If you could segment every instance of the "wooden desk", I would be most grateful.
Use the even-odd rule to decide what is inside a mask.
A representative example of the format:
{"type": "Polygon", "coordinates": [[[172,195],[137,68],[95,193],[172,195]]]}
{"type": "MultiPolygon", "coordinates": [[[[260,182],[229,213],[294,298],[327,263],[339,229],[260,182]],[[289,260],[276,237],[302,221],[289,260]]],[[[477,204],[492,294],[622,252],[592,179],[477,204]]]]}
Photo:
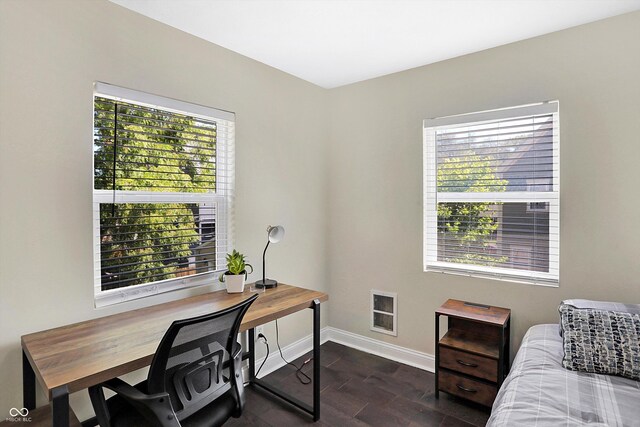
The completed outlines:
{"type": "MultiPolygon", "coordinates": [[[[68,426],[68,394],[75,392],[150,365],[161,338],[174,320],[194,317],[229,307],[249,297],[252,293],[247,290],[241,294],[229,294],[225,291],[218,291],[82,322],[22,336],[23,362],[23,388],[24,408],[35,409],[35,379],[37,378],[53,406],[52,417],[54,426],[68,426]]],[[[250,382],[257,383],[253,370],[255,363],[253,329],[257,326],[307,308],[312,308],[314,312],[313,328],[314,332],[314,377],[319,370],[319,351],[320,303],[328,300],[328,294],[280,283],[276,288],[265,290],[252,305],[244,317],[240,330],[249,332],[250,382]]],[[[313,415],[315,419],[319,418],[319,380],[314,385],[314,407],[301,407],[313,415]]]]}

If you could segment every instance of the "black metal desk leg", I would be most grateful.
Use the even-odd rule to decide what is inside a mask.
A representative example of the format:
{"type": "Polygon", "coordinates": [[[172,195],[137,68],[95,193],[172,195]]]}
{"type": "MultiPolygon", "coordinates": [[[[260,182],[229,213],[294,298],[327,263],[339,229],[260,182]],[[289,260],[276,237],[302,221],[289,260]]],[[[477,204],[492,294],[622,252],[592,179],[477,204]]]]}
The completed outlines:
{"type": "Polygon", "coordinates": [[[68,389],[65,385],[52,389],[52,415],[53,427],[69,427],[69,396],[68,389]]]}
{"type": "Polygon", "coordinates": [[[439,397],[439,357],[439,335],[440,331],[439,324],[439,314],[435,314],[435,398],[438,399],[439,397]]]}
{"type": "Polygon", "coordinates": [[[316,299],[313,302],[313,356],[314,360],[313,371],[313,420],[317,422],[320,418],[320,339],[320,301],[316,299]]]}
{"type": "Polygon", "coordinates": [[[255,332],[254,328],[248,329],[248,341],[249,363],[249,383],[255,382],[255,332]]]}
{"type": "Polygon", "coordinates": [[[251,385],[267,392],[279,398],[285,402],[299,409],[312,416],[314,421],[320,420],[320,370],[321,366],[320,359],[320,301],[316,299],[312,302],[310,307],[313,311],[313,378],[312,380],[313,404],[311,405],[283,391],[276,386],[255,377],[254,370],[255,366],[254,332],[251,328],[249,331],[249,375],[251,385]]]}
{"type": "Polygon", "coordinates": [[[22,355],[23,385],[23,405],[26,409],[31,410],[35,409],[36,405],[36,389],[35,374],[33,369],[26,355],[23,350],[22,355]]]}

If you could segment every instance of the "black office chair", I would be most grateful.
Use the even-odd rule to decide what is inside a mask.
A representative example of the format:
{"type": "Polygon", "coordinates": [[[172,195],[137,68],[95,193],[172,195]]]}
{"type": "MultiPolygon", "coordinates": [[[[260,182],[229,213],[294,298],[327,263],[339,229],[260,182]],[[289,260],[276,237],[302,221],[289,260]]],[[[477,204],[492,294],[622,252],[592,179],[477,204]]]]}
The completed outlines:
{"type": "Polygon", "coordinates": [[[242,359],[241,347],[236,339],[243,316],[258,295],[254,295],[241,303],[218,312],[188,319],[174,321],[168,329],[158,347],[151,364],[147,380],[133,387],[117,377],[88,389],[100,427],[136,427],[140,426],[163,427],[211,427],[220,426],[232,416],[239,417],[243,410],[245,399],[241,369],[242,359]],[[117,393],[112,398],[105,400],[103,387],[117,393]]]}

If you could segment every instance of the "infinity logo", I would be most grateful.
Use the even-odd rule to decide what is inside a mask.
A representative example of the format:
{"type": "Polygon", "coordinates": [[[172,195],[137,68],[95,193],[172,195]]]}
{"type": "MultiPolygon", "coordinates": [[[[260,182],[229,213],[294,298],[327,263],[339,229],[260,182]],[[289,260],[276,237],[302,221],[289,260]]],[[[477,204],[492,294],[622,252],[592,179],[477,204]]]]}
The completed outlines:
{"type": "Polygon", "coordinates": [[[29,412],[27,408],[18,409],[16,408],[11,408],[9,412],[9,413],[11,417],[15,417],[20,416],[25,417],[27,416],[29,412]]]}

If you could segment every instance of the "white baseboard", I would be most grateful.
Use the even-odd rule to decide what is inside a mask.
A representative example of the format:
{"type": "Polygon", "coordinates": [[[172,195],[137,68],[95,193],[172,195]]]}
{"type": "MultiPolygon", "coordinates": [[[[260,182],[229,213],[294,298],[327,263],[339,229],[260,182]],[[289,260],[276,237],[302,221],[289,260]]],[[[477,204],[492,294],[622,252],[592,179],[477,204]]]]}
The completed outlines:
{"type": "Polygon", "coordinates": [[[433,355],[426,353],[392,344],[332,327],[327,327],[328,340],[359,350],[414,367],[431,372],[435,372],[435,359],[433,355]]]}
{"type": "MultiPolygon", "coordinates": [[[[388,343],[332,327],[323,327],[321,331],[320,342],[332,341],[349,347],[421,369],[434,373],[435,361],[434,356],[430,354],[388,343]]],[[[311,334],[282,348],[283,357],[289,361],[294,360],[312,350],[313,344],[311,334]]],[[[270,343],[270,353],[260,373],[260,378],[284,366],[285,363],[280,356],[276,343],[270,343]]],[[[256,361],[256,371],[265,359],[263,358],[256,361]]],[[[258,341],[255,345],[263,345],[258,341]]],[[[244,372],[246,379],[248,373],[244,372]]]]}

